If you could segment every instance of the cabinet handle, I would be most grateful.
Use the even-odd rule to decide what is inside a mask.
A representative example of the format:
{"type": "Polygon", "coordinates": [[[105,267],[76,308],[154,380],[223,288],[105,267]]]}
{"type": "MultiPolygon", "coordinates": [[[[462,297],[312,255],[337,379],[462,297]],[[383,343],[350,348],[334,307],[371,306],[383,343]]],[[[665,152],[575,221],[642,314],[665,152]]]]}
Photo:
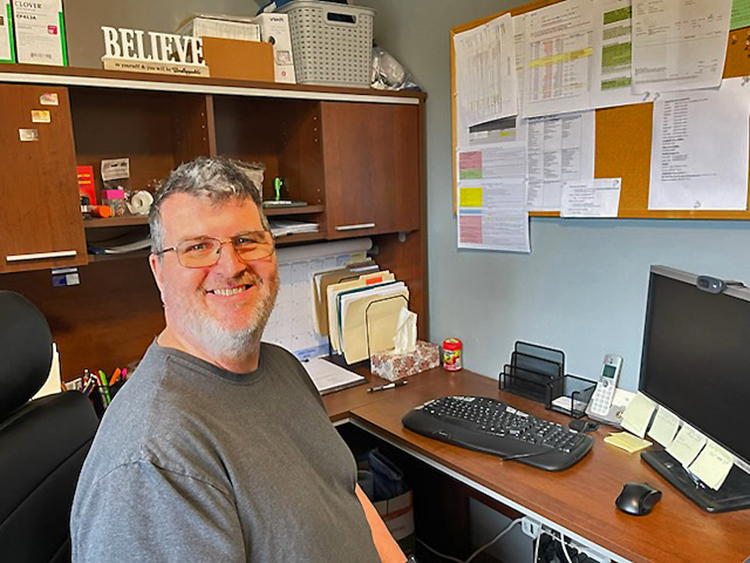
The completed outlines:
{"type": "Polygon", "coordinates": [[[353,230],[366,229],[375,228],[376,224],[374,223],[364,223],[362,224],[358,224],[338,226],[334,227],[336,231],[349,231],[353,230]]]}
{"type": "Polygon", "coordinates": [[[77,252],[76,250],[66,250],[64,251],[60,251],[40,253],[23,254],[15,255],[10,255],[6,257],[6,262],[17,262],[33,260],[48,259],[71,257],[76,256],[77,252]]]}

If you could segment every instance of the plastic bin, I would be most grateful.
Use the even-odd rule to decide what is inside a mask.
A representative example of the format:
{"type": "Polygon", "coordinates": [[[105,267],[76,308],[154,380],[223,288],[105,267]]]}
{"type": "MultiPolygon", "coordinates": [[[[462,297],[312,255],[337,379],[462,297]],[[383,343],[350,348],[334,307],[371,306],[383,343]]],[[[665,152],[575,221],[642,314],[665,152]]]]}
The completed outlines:
{"type": "Polygon", "coordinates": [[[298,84],[306,84],[369,87],[371,79],[371,57],[374,17],[375,11],[369,8],[312,0],[294,0],[278,8],[279,12],[288,14],[293,53],[295,72],[298,84]]]}

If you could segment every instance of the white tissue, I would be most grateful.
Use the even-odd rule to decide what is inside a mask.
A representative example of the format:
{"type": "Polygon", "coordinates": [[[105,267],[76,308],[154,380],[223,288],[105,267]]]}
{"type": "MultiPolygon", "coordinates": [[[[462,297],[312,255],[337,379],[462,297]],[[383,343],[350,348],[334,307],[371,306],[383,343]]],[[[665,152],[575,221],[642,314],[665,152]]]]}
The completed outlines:
{"type": "Polygon", "coordinates": [[[405,308],[400,311],[394,343],[395,352],[401,354],[407,354],[412,352],[416,349],[417,329],[417,314],[409,311],[405,308]]]}

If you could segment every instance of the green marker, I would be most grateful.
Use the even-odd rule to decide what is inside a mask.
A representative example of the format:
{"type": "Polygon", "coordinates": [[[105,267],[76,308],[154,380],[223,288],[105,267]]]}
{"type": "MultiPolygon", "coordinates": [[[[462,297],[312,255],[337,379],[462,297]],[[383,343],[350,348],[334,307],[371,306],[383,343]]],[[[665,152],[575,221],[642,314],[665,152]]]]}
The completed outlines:
{"type": "Polygon", "coordinates": [[[104,395],[105,403],[105,407],[111,403],[111,399],[109,391],[109,387],[107,382],[107,378],[105,374],[102,370],[98,371],[101,383],[101,387],[103,391],[104,395]]]}

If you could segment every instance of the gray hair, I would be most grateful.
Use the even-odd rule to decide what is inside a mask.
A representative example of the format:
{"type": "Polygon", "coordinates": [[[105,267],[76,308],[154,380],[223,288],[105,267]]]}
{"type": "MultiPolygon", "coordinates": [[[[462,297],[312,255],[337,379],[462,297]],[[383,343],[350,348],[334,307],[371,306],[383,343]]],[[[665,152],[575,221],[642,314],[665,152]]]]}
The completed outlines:
{"type": "Polygon", "coordinates": [[[163,250],[164,235],[161,217],[161,208],[165,200],[175,193],[182,193],[196,197],[205,197],[213,203],[221,203],[234,199],[242,201],[251,199],[258,208],[264,230],[271,230],[262,208],[261,188],[250,177],[248,172],[265,169],[262,165],[247,163],[223,157],[199,157],[192,161],[182,164],[173,171],[164,183],[154,194],[154,201],[150,208],[149,221],[151,236],[151,251],[155,253],[163,250]]]}

